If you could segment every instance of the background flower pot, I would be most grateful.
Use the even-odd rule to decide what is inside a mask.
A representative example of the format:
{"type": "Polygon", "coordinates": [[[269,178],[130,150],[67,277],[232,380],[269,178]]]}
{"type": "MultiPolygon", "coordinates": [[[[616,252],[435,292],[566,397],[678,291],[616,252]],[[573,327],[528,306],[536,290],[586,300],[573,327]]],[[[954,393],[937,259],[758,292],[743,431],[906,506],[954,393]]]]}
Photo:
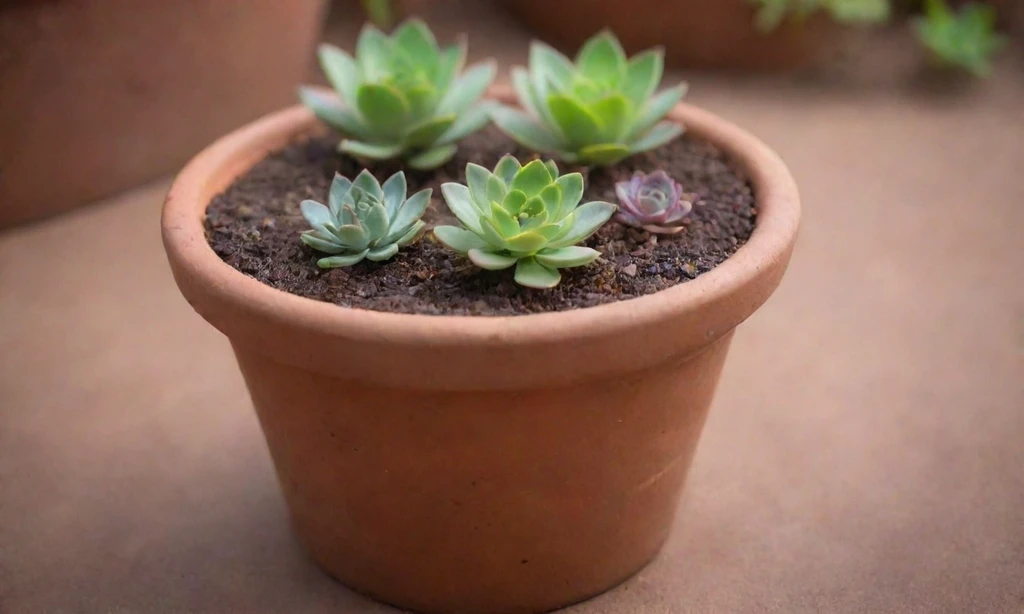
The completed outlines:
{"type": "Polygon", "coordinates": [[[666,537],[734,329],[769,297],[783,276],[794,243],[799,214],[797,191],[783,163],[758,140],[710,114],[681,104],[670,116],[687,124],[689,132],[719,144],[750,174],[758,197],[759,221],[751,240],[721,266],[695,280],[646,297],[575,311],[513,317],[447,317],[403,315],[342,308],[274,290],[224,264],[204,240],[203,215],[209,200],[266,153],[316,125],[312,115],[301,107],[279,112],[222,139],[194,159],[177,178],[166,201],[162,223],[165,248],[178,286],[197,312],[229,337],[256,407],[299,538],[318,563],[351,588],[390,603],[425,612],[541,612],[605,591],[634,573],[655,555],[666,537]]]}
{"type": "Polygon", "coordinates": [[[832,21],[823,17],[816,17],[803,24],[787,22],[771,33],[760,33],[754,27],[755,8],[748,0],[580,0],[503,0],[507,10],[530,28],[542,39],[571,54],[589,37],[602,28],[612,27],[627,51],[631,53],[655,46],[665,46],[667,63],[676,68],[729,69],[757,71],[794,69],[806,66],[819,56],[838,28],[832,21]]]}
{"type": "Polygon", "coordinates": [[[323,0],[176,0],[172,2],[141,2],[134,0],[16,0],[0,8],[0,227],[62,211],[143,182],[177,167],[212,138],[294,100],[294,90],[308,71],[324,5],[323,0]]]}

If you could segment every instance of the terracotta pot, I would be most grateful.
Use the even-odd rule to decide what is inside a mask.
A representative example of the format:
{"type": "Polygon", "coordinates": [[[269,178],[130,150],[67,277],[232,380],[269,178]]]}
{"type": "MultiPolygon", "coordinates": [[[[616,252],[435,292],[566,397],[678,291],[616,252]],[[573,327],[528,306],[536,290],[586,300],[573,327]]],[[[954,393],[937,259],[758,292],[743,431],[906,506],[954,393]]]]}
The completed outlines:
{"type": "Polygon", "coordinates": [[[818,58],[836,32],[836,25],[825,17],[816,17],[803,24],[787,22],[771,33],[760,33],[754,27],[754,8],[749,0],[588,0],[503,0],[507,10],[535,32],[542,39],[568,53],[573,53],[592,35],[603,28],[611,27],[629,53],[663,45],[666,52],[666,62],[675,68],[728,69],[755,71],[787,70],[805,67],[818,58]]]}
{"type": "Polygon", "coordinates": [[[135,0],[22,0],[0,6],[0,227],[59,212],[125,189],[175,169],[213,138],[295,100],[295,89],[308,72],[324,6],[323,0],[185,0],[142,2],[135,0]]]}
{"type": "Polygon", "coordinates": [[[341,307],[292,295],[266,286],[223,263],[206,242],[202,220],[209,200],[265,155],[316,125],[313,116],[301,107],[279,112],[225,137],[201,153],[180,173],[168,195],[162,221],[164,243],[178,287],[198,313],[229,337],[256,407],[300,541],[323,568],[353,589],[392,604],[424,612],[540,613],[605,591],[635,573],[658,552],[673,522],[676,506],[735,327],[754,312],[776,288],[787,265],[797,232],[799,205],[795,183],[779,158],[751,135],[705,111],[681,104],[669,117],[687,124],[689,133],[718,144],[750,175],[758,198],[759,217],[754,235],[732,258],[697,279],[642,298],[573,311],[511,317],[428,316],[382,313],[341,307]]]}

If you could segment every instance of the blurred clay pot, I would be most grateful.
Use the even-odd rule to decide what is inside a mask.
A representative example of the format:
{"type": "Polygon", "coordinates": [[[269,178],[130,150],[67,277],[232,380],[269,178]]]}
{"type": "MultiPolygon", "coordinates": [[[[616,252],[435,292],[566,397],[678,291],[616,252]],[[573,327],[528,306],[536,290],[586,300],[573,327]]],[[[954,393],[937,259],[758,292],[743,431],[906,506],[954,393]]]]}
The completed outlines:
{"type": "Polygon", "coordinates": [[[324,6],[323,0],[183,0],[146,2],[137,0],[15,0],[0,7],[0,227],[52,214],[114,193],[175,169],[211,139],[295,100],[295,88],[308,72],[324,6]]]}
{"type": "Polygon", "coordinates": [[[747,0],[503,0],[508,12],[534,31],[540,38],[568,53],[574,52],[591,36],[603,28],[612,28],[629,53],[663,45],[666,52],[666,62],[674,68],[729,69],[749,71],[773,71],[799,69],[809,65],[820,56],[837,30],[837,26],[826,17],[815,17],[802,24],[788,21],[771,33],[761,33],[754,28],[754,6],[747,0]]]}
{"type": "MultiPolygon", "coordinates": [[[[588,598],[626,580],[656,555],[672,526],[678,502],[735,327],[753,313],[779,285],[793,247],[800,213],[796,185],[781,160],[756,138],[704,110],[681,104],[669,117],[687,124],[689,134],[717,143],[749,175],[758,198],[758,221],[751,239],[723,264],[696,279],[648,296],[586,309],[510,317],[420,316],[351,309],[292,295],[265,285],[225,264],[206,242],[203,223],[208,202],[269,152],[316,128],[314,116],[301,106],[276,113],[220,139],[190,162],[173,183],[162,213],[164,246],[179,289],[196,311],[230,340],[259,417],[299,539],[325,571],[359,592],[415,611],[501,614],[542,612],[588,598]]],[[[508,103],[512,98],[504,89],[492,95],[508,103]]]]}

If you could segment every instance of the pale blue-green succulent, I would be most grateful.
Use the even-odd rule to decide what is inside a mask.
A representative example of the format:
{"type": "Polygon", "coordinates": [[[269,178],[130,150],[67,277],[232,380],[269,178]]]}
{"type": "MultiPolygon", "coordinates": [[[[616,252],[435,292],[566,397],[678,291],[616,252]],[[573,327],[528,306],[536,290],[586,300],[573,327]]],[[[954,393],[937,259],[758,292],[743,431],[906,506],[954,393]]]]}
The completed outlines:
{"type": "Polygon", "coordinates": [[[381,160],[401,158],[413,169],[431,169],[440,166],[455,154],[457,141],[483,127],[488,121],[493,102],[477,102],[494,78],[496,69],[493,62],[478,63],[462,73],[466,55],[465,41],[441,49],[430,30],[422,20],[410,19],[399,26],[390,37],[368,23],[363,29],[358,39],[354,58],[337,47],[325,44],[318,49],[320,64],[337,97],[311,87],[300,88],[300,98],[319,118],[346,135],[338,148],[360,159],[381,160]]]}
{"type": "Polygon", "coordinates": [[[382,186],[372,174],[365,169],[352,181],[337,173],[332,182],[327,205],[311,200],[301,202],[301,212],[313,229],[301,234],[300,239],[307,245],[318,251],[333,255],[318,260],[318,267],[327,268],[351,266],[363,260],[382,261],[390,259],[404,246],[414,241],[426,225],[421,219],[430,201],[431,189],[423,189],[406,199],[407,187],[405,175],[400,171],[391,176],[382,186]]]}
{"type": "Polygon", "coordinates": [[[523,167],[513,156],[504,156],[492,172],[471,162],[466,168],[467,185],[448,183],[442,184],[442,193],[450,209],[464,227],[437,226],[433,234],[443,244],[456,251],[467,255],[476,266],[490,270],[502,270],[516,265],[514,280],[521,285],[536,288],[552,288],[562,279],[558,269],[590,264],[601,255],[597,250],[575,245],[591,235],[609,219],[617,208],[613,203],[594,201],[579,205],[584,189],[581,173],[561,174],[553,161],[534,160],[523,167]]]}
{"type": "Polygon", "coordinates": [[[656,94],[663,72],[663,51],[659,49],[648,50],[628,59],[616,37],[610,31],[603,31],[586,42],[579,52],[575,63],[548,45],[535,41],[531,44],[528,70],[521,67],[512,68],[512,82],[522,110],[506,106],[494,109],[492,117],[497,126],[522,145],[532,150],[551,154],[566,162],[586,164],[613,164],[630,155],[659,147],[681,134],[683,129],[677,122],[661,121],[686,92],[686,84],[681,84],[656,94]]]}

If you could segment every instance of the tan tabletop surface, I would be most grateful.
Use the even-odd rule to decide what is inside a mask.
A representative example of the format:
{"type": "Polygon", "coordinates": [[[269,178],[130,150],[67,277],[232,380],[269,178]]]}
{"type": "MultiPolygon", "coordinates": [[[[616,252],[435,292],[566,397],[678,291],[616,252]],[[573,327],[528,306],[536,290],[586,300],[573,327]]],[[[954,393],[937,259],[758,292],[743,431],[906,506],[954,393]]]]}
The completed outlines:
{"type": "MultiPolygon", "coordinates": [[[[778,149],[798,177],[806,204],[804,229],[788,277],[774,298],[738,331],[671,538],[658,560],[619,588],[568,611],[581,614],[708,612],[1024,612],[1024,73],[1010,61],[997,78],[950,97],[935,97],[873,77],[861,82],[798,84],[769,79],[748,81],[692,76],[692,100],[743,124],[778,149]]],[[[15,614],[74,612],[321,612],[382,613],[394,611],[355,595],[322,574],[305,559],[291,536],[264,442],[227,341],[192,312],[172,283],[159,241],[157,218],[165,181],[67,216],[0,235],[0,613],[15,614]]],[[[485,47],[523,42],[521,32],[481,38],[485,47]]]]}

